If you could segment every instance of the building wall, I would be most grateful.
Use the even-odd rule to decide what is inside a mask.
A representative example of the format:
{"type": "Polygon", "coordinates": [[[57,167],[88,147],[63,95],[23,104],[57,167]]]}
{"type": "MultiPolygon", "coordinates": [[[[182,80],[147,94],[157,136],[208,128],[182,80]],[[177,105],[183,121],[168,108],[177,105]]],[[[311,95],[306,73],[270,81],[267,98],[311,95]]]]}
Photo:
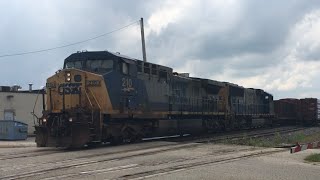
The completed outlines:
{"type": "Polygon", "coordinates": [[[35,109],[34,111],[37,116],[40,117],[42,113],[42,104],[43,100],[42,98],[42,94],[31,93],[19,92],[0,92],[0,120],[4,120],[5,118],[5,112],[7,112],[6,114],[6,118],[10,117],[11,112],[13,112],[14,118],[14,120],[20,121],[25,123],[28,124],[28,135],[33,135],[35,130],[34,127],[34,119],[36,122],[36,120],[31,113],[35,105],[35,109]],[[38,95],[38,99],[36,105],[35,104],[37,97],[38,95]]]}

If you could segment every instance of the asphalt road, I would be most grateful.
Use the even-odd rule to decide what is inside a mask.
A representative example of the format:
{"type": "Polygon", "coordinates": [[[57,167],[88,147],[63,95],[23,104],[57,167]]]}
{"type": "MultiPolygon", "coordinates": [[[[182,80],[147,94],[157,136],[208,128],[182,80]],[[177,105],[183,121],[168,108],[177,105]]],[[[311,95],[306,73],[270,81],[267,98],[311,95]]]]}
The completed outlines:
{"type": "Polygon", "coordinates": [[[0,148],[0,179],[147,179],[257,179],[320,179],[320,164],[313,164],[304,162],[303,158],[307,155],[314,152],[320,153],[320,150],[308,150],[298,153],[292,154],[286,149],[278,149],[272,148],[268,149],[246,146],[238,146],[207,143],[182,143],[158,141],[156,142],[148,142],[137,144],[130,144],[119,146],[108,146],[92,149],[88,149],[73,151],[51,148],[38,148],[34,147],[14,148],[0,148]]]}

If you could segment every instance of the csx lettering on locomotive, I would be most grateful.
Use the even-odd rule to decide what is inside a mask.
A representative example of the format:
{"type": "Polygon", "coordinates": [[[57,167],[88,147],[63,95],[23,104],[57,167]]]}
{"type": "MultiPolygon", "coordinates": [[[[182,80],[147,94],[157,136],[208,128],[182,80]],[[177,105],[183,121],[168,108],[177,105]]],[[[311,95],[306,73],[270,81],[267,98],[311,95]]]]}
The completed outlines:
{"type": "Polygon", "coordinates": [[[64,84],[60,84],[58,88],[58,89],[60,95],[66,94],[64,95],[73,94],[79,94],[81,91],[81,87],[82,83],[62,83],[64,84]]]}

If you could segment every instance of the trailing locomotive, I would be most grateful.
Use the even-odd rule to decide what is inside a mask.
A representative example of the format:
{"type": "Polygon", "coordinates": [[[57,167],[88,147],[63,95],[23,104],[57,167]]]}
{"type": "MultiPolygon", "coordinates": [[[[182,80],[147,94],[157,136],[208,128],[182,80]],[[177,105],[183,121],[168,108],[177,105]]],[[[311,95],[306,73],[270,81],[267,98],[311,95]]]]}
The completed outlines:
{"type": "Polygon", "coordinates": [[[45,109],[36,127],[36,142],[38,146],[80,147],[86,144],[105,142],[118,143],[125,141],[133,142],[149,136],[220,131],[268,125],[272,125],[274,115],[272,95],[260,89],[250,89],[226,82],[222,82],[206,79],[190,77],[185,73],[181,74],[174,72],[171,68],[134,59],[115,53],[104,51],[96,52],[81,52],[73,54],[65,59],[64,68],[48,79],[46,85],[46,92],[47,96],[45,109]]]}

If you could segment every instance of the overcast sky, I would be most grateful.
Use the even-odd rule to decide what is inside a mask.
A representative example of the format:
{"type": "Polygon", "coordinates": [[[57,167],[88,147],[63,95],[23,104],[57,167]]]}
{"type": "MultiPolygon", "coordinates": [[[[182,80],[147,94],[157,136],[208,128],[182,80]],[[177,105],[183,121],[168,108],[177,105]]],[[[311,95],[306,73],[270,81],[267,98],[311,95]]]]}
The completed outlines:
{"type": "MultiPolygon", "coordinates": [[[[27,1],[15,0],[0,0],[0,55],[45,49],[79,41],[114,30],[144,17],[147,54],[148,61],[172,67],[179,72],[189,72],[191,76],[195,76],[236,83],[245,87],[262,88],[273,94],[275,98],[294,97],[320,97],[320,0],[270,0],[266,1],[258,0],[153,0],[118,1],[92,0],[88,1],[74,0],[31,0],[27,1]]],[[[57,50],[35,54],[0,58],[0,85],[9,85],[18,84],[27,89],[27,83],[33,83],[36,88],[45,85],[46,78],[62,67],[64,59],[72,53],[83,50],[107,50],[142,59],[140,33],[139,25],[137,24],[122,31],[85,43],[57,50]]]]}

